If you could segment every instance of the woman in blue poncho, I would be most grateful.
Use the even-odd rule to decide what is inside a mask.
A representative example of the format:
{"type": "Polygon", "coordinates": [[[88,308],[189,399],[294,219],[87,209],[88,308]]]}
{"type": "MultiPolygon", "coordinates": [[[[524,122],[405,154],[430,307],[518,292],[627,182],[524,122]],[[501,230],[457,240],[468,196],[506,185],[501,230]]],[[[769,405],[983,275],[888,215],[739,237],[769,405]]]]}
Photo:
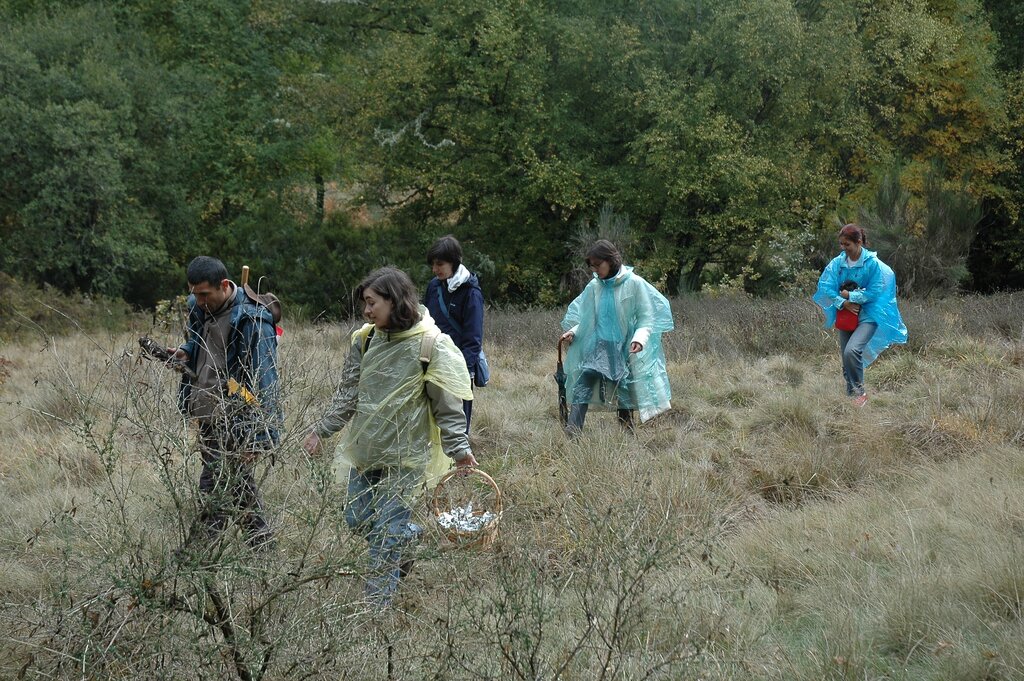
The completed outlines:
{"type": "Polygon", "coordinates": [[[874,252],[867,249],[867,238],[865,230],[857,224],[847,224],[840,230],[838,239],[842,253],[834,258],[822,272],[813,300],[825,311],[825,328],[836,327],[837,331],[847,394],[857,406],[863,406],[868,399],[864,384],[864,369],[889,345],[906,343],[908,333],[899,313],[896,300],[896,280],[892,269],[880,260],[874,252]],[[849,326],[842,322],[842,316],[850,318],[849,326]],[[837,324],[837,313],[841,320],[837,324]]]}
{"type": "Polygon", "coordinates": [[[632,410],[638,410],[641,422],[645,422],[670,408],[671,393],[660,336],[674,327],[669,302],[650,284],[622,263],[621,255],[612,243],[603,239],[595,242],[586,253],[586,262],[595,275],[582,292],[570,305],[562,323],[562,341],[569,344],[565,362],[567,394],[572,397],[566,432],[571,438],[580,435],[590,405],[617,410],[620,426],[633,428],[632,410]]]}

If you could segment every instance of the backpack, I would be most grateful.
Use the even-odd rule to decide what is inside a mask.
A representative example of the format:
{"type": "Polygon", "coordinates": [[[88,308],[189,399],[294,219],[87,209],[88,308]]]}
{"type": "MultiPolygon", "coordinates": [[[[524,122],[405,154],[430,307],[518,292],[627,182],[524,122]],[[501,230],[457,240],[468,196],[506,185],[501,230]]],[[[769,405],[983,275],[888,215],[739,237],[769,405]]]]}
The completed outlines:
{"type": "Polygon", "coordinates": [[[248,299],[258,307],[267,309],[271,314],[277,337],[283,335],[283,330],[280,324],[283,312],[281,303],[277,296],[270,292],[258,293],[248,284],[249,274],[249,268],[246,264],[242,269],[241,285],[248,299]]]}

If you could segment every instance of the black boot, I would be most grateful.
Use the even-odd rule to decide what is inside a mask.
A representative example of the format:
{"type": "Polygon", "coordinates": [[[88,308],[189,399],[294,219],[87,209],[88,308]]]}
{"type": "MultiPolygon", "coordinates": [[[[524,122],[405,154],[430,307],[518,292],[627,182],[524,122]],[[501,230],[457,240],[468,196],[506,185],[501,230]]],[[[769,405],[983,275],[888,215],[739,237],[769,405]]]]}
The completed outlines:
{"type": "Polygon", "coordinates": [[[575,439],[581,435],[587,412],[590,404],[582,403],[580,404],[572,404],[571,406],[565,431],[567,436],[571,439],[575,439]]]}

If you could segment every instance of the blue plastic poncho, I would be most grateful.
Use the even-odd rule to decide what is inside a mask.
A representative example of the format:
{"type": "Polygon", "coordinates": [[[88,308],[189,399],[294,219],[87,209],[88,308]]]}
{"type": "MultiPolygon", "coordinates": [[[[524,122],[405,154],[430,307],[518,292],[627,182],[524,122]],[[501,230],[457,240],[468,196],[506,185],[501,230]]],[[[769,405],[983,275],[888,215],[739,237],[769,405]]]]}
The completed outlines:
{"type": "Polygon", "coordinates": [[[601,408],[637,409],[642,423],[670,408],[671,393],[660,335],[675,328],[667,298],[627,266],[622,266],[616,276],[604,281],[595,275],[582,292],[570,305],[562,323],[563,330],[575,330],[575,338],[567,350],[565,364],[567,394],[572,395],[572,403],[587,403],[601,408]],[[629,347],[634,338],[643,344],[642,352],[630,354],[629,347]]]}
{"type": "Polygon", "coordinates": [[[879,327],[866,346],[863,355],[863,366],[867,367],[882,352],[891,345],[907,343],[908,332],[899,312],[896,298],[897,290],[895,274],[892,269],[878,258],[876,253],[865,248],[861,257],[862,266],[849,268],[845,252],[834,258],[822,272],[813,300],[822,308],[825,314],[824,328],[829,329],[834,327],[837,312],[843,299],[838,294],[842,284],[850,280],[856,282],[860,289],[850,293],[850,301],[863,305],[859,317],[860,322],[875,322],[879,327]]]}

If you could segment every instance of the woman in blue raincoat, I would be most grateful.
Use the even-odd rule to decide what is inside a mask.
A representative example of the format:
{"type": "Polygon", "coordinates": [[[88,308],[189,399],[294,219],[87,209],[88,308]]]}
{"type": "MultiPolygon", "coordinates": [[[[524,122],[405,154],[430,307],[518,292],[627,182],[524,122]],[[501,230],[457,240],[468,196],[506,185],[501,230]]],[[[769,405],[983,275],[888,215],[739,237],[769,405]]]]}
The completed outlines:
{"type": "Polygon", "coordinates": [[[876,253],[867,249],[866,231],[859,225],[847,224],[840,230],[838,238],[842,252],[831,261],[822,273],[813,299],[825,312],[825,328],[836,327],[836,317],[840,310],[847,310],[857,316],[855,328],[849,330],[837,329],[847,395],[853,398],[855,406],[863,406],[868,399],[864,384],[864,370],[883,351],[892,344],[906,343],[908,333],[899,312],[896,299],[897,288],[894,271],[878,258],[876,253]]]}
{"type": "Polygon", "coordinates": [[[571,437],[577,437],[581,431],[590,405],[617,410],[620,425],[631,430],[633,426],[632,410],[638,410],[641,422],[645,422],[670,408],[671,395],[664,354],[660,340],[661,334],[674,328],[670,307],[666,298],[628,266],[623,265],[621,255],[612,243],[603,239],[595,242],[586,253],[586,262],[595,275],[582,292],[570,305],[562,323],[562,341],[569,344],[565,362],[567,394],[572,397],[566,432],[571,437]]]}

